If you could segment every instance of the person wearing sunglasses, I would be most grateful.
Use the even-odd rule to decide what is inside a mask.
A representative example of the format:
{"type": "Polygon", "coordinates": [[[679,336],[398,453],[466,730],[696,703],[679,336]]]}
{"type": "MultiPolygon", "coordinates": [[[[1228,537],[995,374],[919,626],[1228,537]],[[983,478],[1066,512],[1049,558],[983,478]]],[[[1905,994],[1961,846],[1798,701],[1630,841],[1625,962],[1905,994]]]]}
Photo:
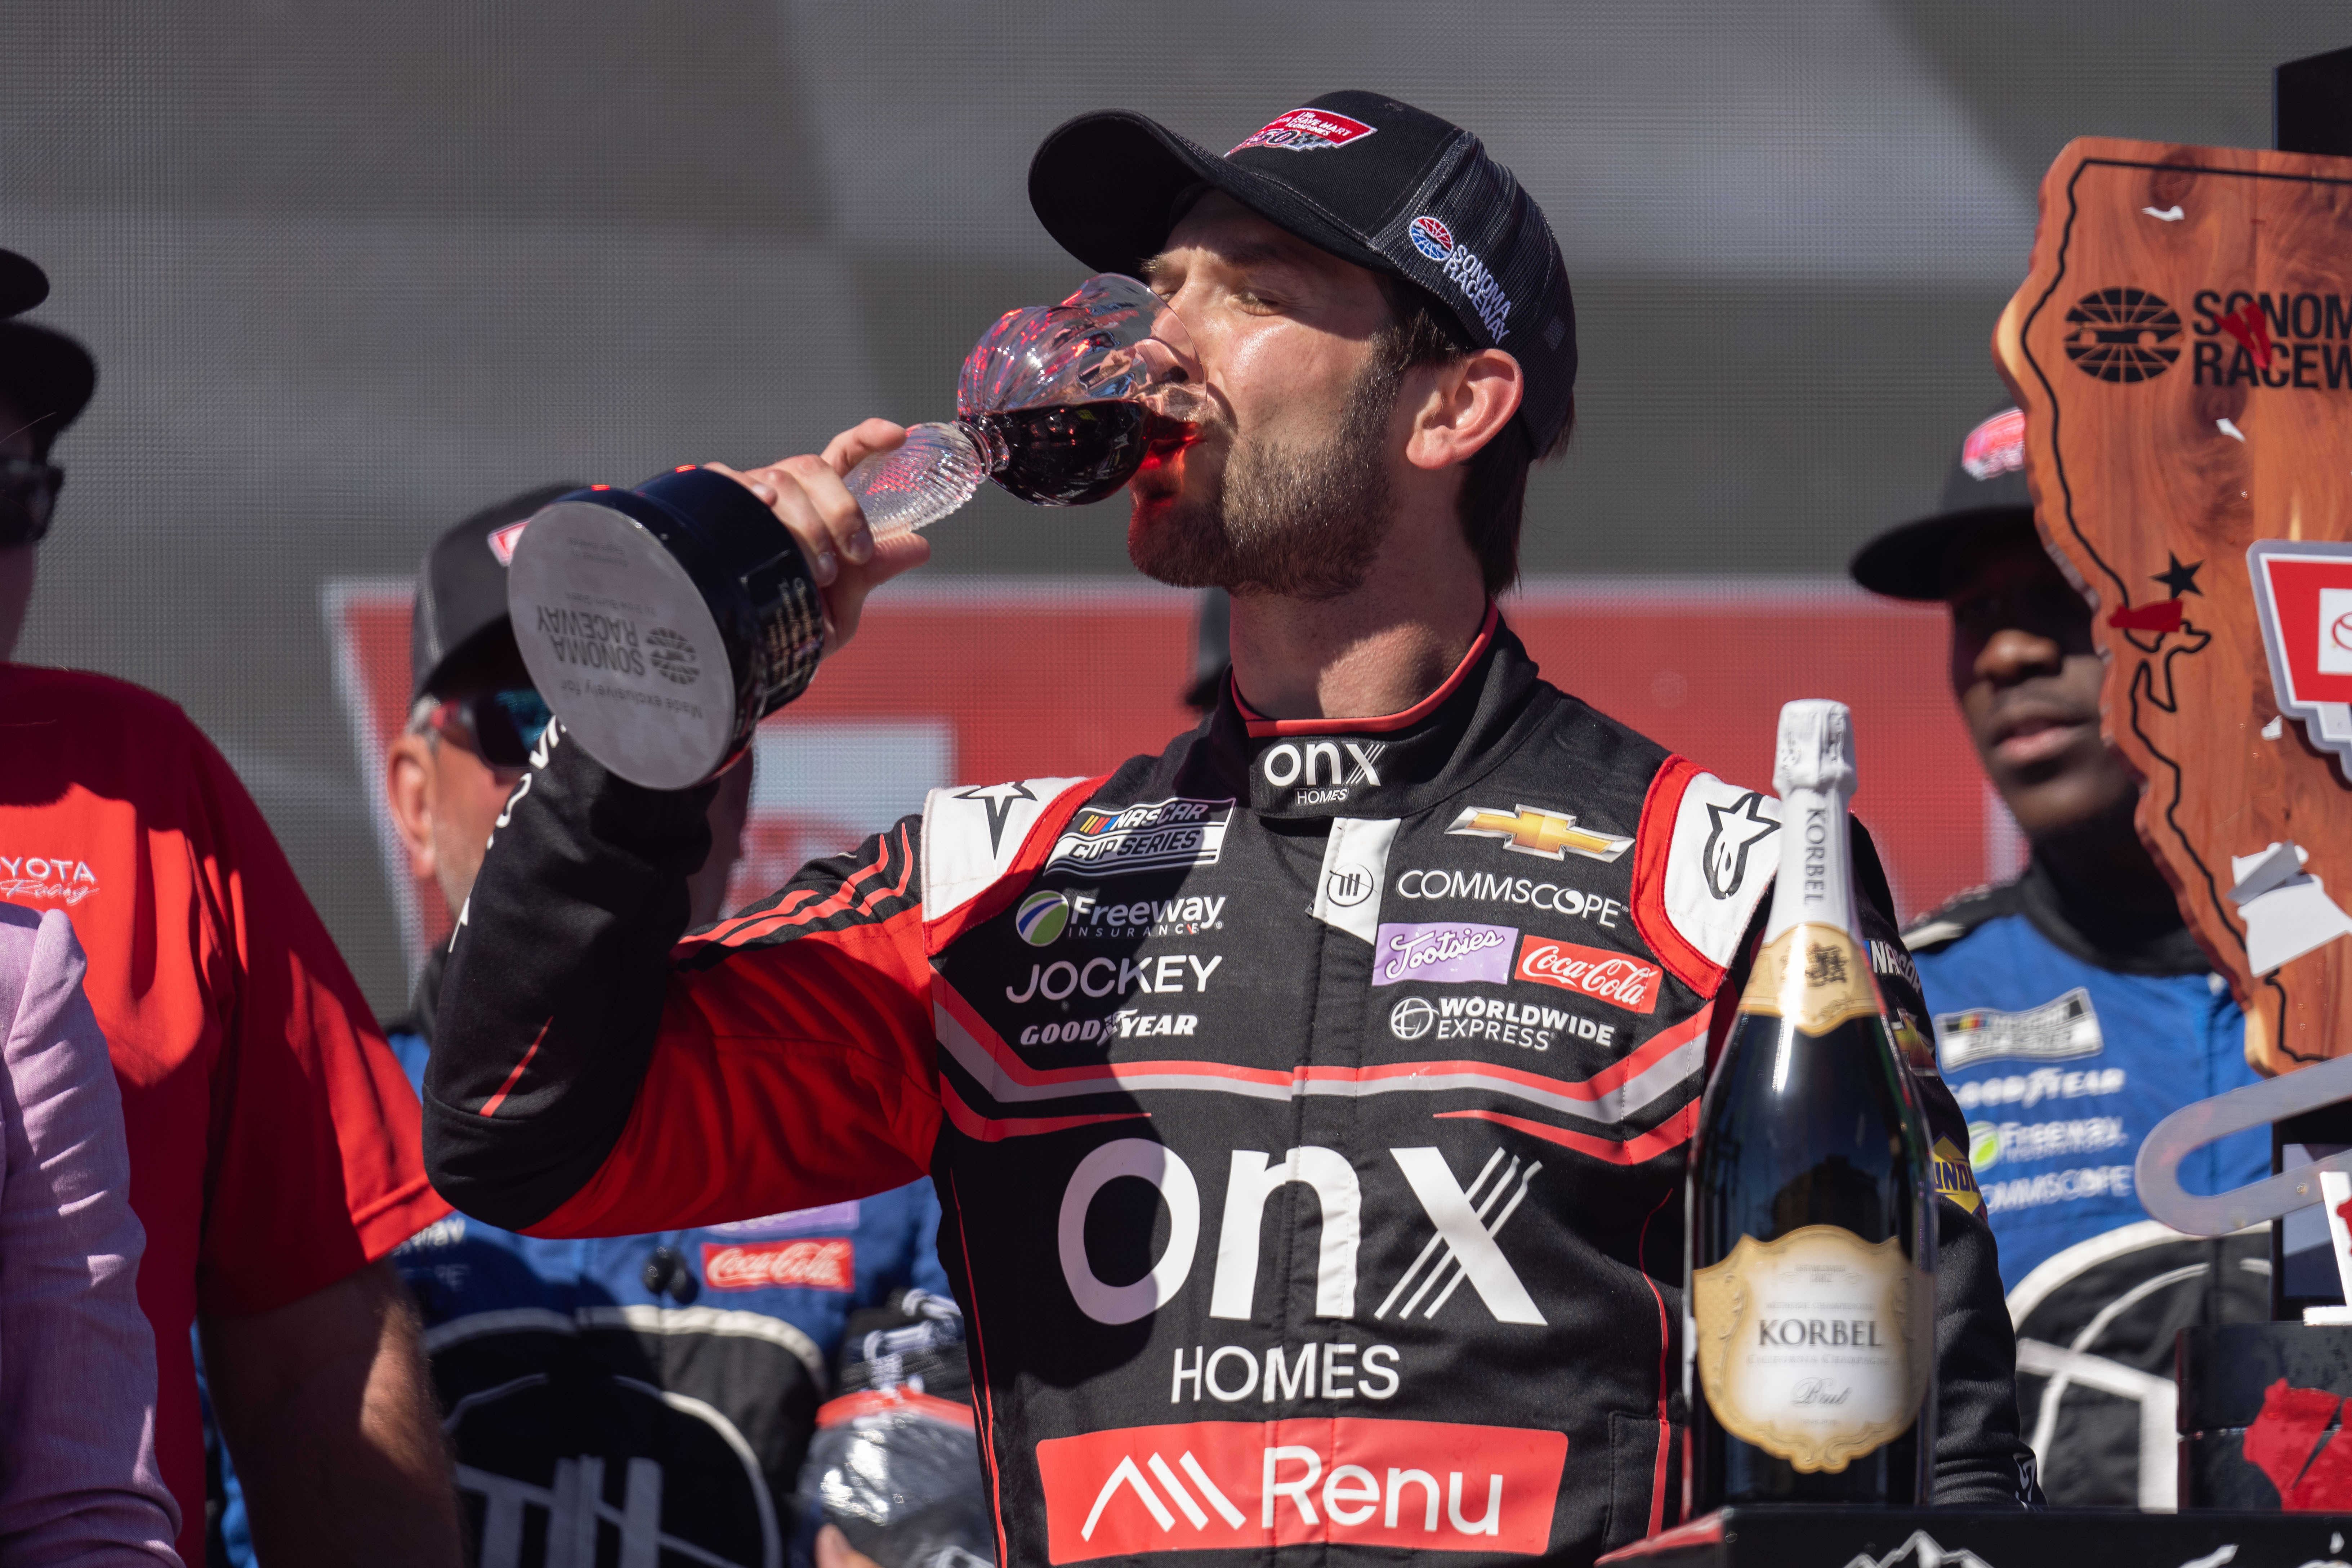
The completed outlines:
{"type": "MultiPolygon", "coordinates": [[[[868,1198],[721,1226],[582,1240],[534,1238],[457,1217],[426,1228],[394,1256],[421,1309],[461,1489],[479,1523],[481,1563],[535,1568],[594,1524],[616,1483],[548,1486],[549,1476],[626,1476],[629,1503],[678,1555],[736,1563],[776,1562],[793,1531],[796,1483],[850,1313],[883,1306],[913,1289],[948,1294],[935,1250],[940,1205],[927,1179],[868,1198]]],[[[528,490],[475,513],[437,538],[418,574],[412,626],[413,701],[406,728],[387,751],[384,803],[414,877],[435,887],[452,912],[464,908],[494,826],[550,719],[523,667],[507,615],[504,566],[528,518],[573,485],[528,490]]],[[[708,813],[713,848],[689,883],[690,920],[698,926],[719,919],[745,825],[752,782],[749,760],[730,770],[708,813]]],[[[446,950],[437,942],[418,976],[410,1014],[389,1026],[390,1043],[415,1083],[422,1080],[446,950]]],[[[802,1520],[796,1554],[807,1560],[820,1520],[802,1520]]]]}
{"type": "Polygon", "coordinates": [[[64,332],[12,318],[47,297],[47,278],[26,258],[0,250],[0,900],[67,916],[86,956],[85,987],[119,1083],[130,1163],[129,1203],[147,1237],[135,1289],[155,1345],[157,1461],[179,1510],[178,1555],[194,1563],[207,1558],[206,1461],[192,1329],[201,1333],[212,1407],[250,1485],[259,1549],[278,1561],[455,1564],[460,1550],[454,1493],[414,1313],[386,1258],[399,1243],[447,1213],[422,1169],[418,1115],[371,1011],[261,815],[226,761],[178,707],[158,695],[103,676],[9,662],[32,599],[39,542],[55,521],[62,473],[51,448],[89,402],[97,375],[89,353],[64,332]]]}

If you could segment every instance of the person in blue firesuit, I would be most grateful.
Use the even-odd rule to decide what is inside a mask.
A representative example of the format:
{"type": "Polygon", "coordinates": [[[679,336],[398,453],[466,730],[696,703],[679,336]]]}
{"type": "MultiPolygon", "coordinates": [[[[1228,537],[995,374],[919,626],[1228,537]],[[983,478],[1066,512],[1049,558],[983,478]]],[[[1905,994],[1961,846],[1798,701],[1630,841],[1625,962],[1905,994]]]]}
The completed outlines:
{"type": "MultiPolygon", "coordinates": [[[[2010,881],[1964,893],[1905,931],[1929,1011],[1940,1070],[1969,1120],[1970,1157],[1994,1233],[2018,1343],[2020,1413],[2053,1504],[2172,1507],[2175,1491],[2173,1362],[2176,1331],[2196,1324],[2268,1318],[2268,1237],[2256,1232],[2211,1241],[2186,1237],[2148,1216],[2133,1186],[2138,1144],[2169,1112],[2252,1081],[2242,1014],[2183,923],[2169,886],[2134,828],[2138,780],[2101,736],[2102,661],[2093,647],[2091,609],[2040,543],[2023,474],[2023,415],[2005,405],[1969,430],[1937,514],[1885,531],[1856,553],[1849,570],[1861,585],[1887,596],[1949,606],[1951,688],[1987,774],[2032,847],[2026,869],[2010,881]]],[[[2180,1173],[2189,1191],[2214,1194],[2269,1174],[2268,1140],[2252,1131],[2194,1152],[2180,1173]]],[[[2200,595],[2199,563],[2177,563],[2159,580],[2173,596],[2200,595]]]]}
{"type": "MultiPolygon", "coordinates": [[[[618,1560],[775,1565],[793,1542],[796,1485],[851,1314],[896,1303],[910,1289],[949,1294],[935,1251],[940,1205],[927,1179],[866,1199],[699,1229],[595,1239],[532,1238],[451,1215],[401,1246],[392,1259],[419,1302],[475,1561],[483,1568],[521,1568],[618,1560]]],[[[520,523],[570,485],[527,491],[461,521],[435,542],[419,574],[412,633],[414,700],[406,730],[387,751],[384,787],[391,817],[415,874],[436,881],[452,910],[463,908],[490,830],[549,715],[521,663],[507,615],[503,569],[520,523]]],[[[697,926],[718,918],[749,805],[749,758],[712,805],[713,852],[691,887],[697,926]]],[[[445,950],[436,949],[420,973],[408,1014],[385,1031],[414,1087],[422,1079],[445,950]]],[[[238,1534],[230,1507],[223,1536],[238,1534]]]]}

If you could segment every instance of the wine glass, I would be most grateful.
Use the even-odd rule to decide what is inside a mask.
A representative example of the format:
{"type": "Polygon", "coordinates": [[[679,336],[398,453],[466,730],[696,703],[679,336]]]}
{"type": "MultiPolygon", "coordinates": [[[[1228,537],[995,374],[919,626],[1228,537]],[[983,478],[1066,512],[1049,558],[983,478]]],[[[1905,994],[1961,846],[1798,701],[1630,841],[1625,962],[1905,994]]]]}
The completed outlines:
{"type": "Polygon", "coordinates": [[[922,528],[961,508],[985,479],[1036,505],[1079,505],[1103,499],[1128,483],[1150,450],[1188,441],[1195,426],[1198,393],[1185,366],[1198,362],[1181,322],[1157,295],[1132,277],[1107,272],[1090,279],[1059,304],[1009,310],[976,343],[961,368],[955,421],[912,425],[901,447],[865,458],[844,478],[877,538],[922,528]]]}

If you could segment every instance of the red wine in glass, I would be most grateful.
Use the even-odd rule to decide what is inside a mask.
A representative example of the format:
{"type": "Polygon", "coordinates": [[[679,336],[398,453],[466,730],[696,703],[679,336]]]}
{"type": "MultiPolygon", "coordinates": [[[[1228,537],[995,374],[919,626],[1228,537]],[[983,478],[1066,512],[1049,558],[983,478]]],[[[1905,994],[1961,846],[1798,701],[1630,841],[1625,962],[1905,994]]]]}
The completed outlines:
{"type": "Polygon", "coordinates": [[[1190,442],[1194,429],[1129,400],[1100,400],[971,416],[963,422],[986,431],[982,443],[993,458],[988,476],[1010,493],[1034,503],[1055,506],[1085,505],[1108,498],[1131,480],[1148,455],[1190,442]]]}

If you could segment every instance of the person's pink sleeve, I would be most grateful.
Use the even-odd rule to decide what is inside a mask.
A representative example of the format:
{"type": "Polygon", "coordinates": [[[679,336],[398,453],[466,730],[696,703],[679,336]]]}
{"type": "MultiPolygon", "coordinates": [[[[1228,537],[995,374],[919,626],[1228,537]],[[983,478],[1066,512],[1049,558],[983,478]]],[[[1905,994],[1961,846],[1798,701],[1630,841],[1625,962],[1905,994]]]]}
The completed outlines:
{"type": "Polygon", "coordinates": [[[66,914],[0,904],[0,1131],[5,1131],[5,1168],[0,1168],[0,1560],[9,1563],[177,1564],[178,1510],[155,1459],[156,1362],[152,1333],[134,1291],[144,1232],[128,1205],[129,1159],[119,1094],[104,1040],[81,988],[86,962],[66,914]]]}

